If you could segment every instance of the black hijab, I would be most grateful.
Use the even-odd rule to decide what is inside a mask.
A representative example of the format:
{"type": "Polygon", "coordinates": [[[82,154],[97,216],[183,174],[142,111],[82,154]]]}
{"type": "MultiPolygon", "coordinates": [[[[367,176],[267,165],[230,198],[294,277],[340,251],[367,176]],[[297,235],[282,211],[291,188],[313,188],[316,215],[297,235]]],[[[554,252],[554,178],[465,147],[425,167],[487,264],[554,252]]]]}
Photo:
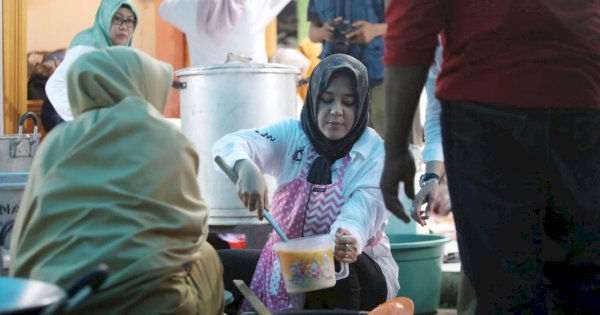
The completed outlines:
{"type": "Polygon", "coordinates": [[[303,130],[319,155],[315,160],[309,172],[307,179],[311,184],[331,184],[331,166],[334,162],[347,154],[366,129],[368,117],[369,88],[367,70],[361,62],[351,56],[343,54],[334,54],[323,59],[314,70],[311,76],[309,88],[301,114],[301,122],[303,130]],[[357,110],[354,123],[350,131],[344,138],[337,140],[330,140],[319,130],[317,118],[319,97],[327,87],[332,76],[341,70],[355,78],[357,98],[357,110]]]}

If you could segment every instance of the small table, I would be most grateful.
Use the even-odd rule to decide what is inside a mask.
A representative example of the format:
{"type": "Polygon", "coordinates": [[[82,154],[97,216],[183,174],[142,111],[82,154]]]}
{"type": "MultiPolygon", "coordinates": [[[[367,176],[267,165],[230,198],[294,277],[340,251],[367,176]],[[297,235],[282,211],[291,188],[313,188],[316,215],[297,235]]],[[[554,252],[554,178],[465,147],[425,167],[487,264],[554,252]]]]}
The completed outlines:
{"type": "Polygon", "coordinates": [[[6,277],[0,277],[0,295],[2,298],[2,303],[0,303],[0,314],[8,314],[34,312],[39,311],[50,305],[55,303],[66,297],[66,292],[56,285],[40,281],[25,279],[6,277]]]}

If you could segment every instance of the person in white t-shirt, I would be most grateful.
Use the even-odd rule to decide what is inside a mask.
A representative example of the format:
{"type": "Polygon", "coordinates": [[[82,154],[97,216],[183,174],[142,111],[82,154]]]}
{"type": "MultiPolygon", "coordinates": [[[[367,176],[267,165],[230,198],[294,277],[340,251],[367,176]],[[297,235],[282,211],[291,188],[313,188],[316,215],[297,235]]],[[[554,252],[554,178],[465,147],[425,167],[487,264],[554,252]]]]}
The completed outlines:
{"type": "Polygon", "coordinates": [[[266,51],[265,30],[267,26],[291,0],[164,0],[160,6],[158,12],[161,17],[186,34],[192,66],[205,66],[224,63],[229,53],[251,58],[251,62],[266,63],[268,60],[266,51]]]}

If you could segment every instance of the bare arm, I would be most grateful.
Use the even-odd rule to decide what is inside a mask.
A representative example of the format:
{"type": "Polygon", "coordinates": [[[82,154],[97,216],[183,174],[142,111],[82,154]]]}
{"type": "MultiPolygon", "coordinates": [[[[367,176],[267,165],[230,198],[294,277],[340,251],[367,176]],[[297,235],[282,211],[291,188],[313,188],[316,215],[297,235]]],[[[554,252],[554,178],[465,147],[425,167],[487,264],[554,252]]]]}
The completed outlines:
{"type": "Polygon", "coordinates": [[[408,149],[408,135],[428,71],[429,66],[395,66],[385,68],[384,80],[387,120],[386,124],[388,128],[385,136],[385,162],[383,174],[381,180],[381,187],[386,207],[399,218],[406,222],[410,221],[409,217],[403,208],[398,198],[398,184],[403,181],[405,192],[410,199],[414,198],[414,184],[415,166],[414,161],[408,149]]]}
{"type": "Polygon", "coordinates": [[[434,173],[438,175],[439,175],[441,179],[445,174],[445,165],[443,161],[430,161],[426,163],[426,168],[425,173],[434,173]]]}

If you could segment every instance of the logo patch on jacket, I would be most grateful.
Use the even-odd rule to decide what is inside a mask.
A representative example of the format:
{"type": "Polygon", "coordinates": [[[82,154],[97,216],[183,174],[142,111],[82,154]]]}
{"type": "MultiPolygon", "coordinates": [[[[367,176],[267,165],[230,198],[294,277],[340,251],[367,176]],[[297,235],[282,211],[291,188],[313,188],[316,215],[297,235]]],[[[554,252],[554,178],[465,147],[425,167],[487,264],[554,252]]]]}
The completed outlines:
{"type": "Polygon", "coordinates": [[[261,132],[258,131],[260,130],[256,130],[254,131],[262,137],[271,141],[272,142],[274,142],[276,139],[271,135],[265,132],[261,133],[261,132]]]}
{"type": "Polygon", "coordinates": [[[298,162],[302,161],[303,157],[304,149],[304,147],[299,147],[301,148],[297,148],[292,155],[292,159],[294,162],[298,162]]]}

